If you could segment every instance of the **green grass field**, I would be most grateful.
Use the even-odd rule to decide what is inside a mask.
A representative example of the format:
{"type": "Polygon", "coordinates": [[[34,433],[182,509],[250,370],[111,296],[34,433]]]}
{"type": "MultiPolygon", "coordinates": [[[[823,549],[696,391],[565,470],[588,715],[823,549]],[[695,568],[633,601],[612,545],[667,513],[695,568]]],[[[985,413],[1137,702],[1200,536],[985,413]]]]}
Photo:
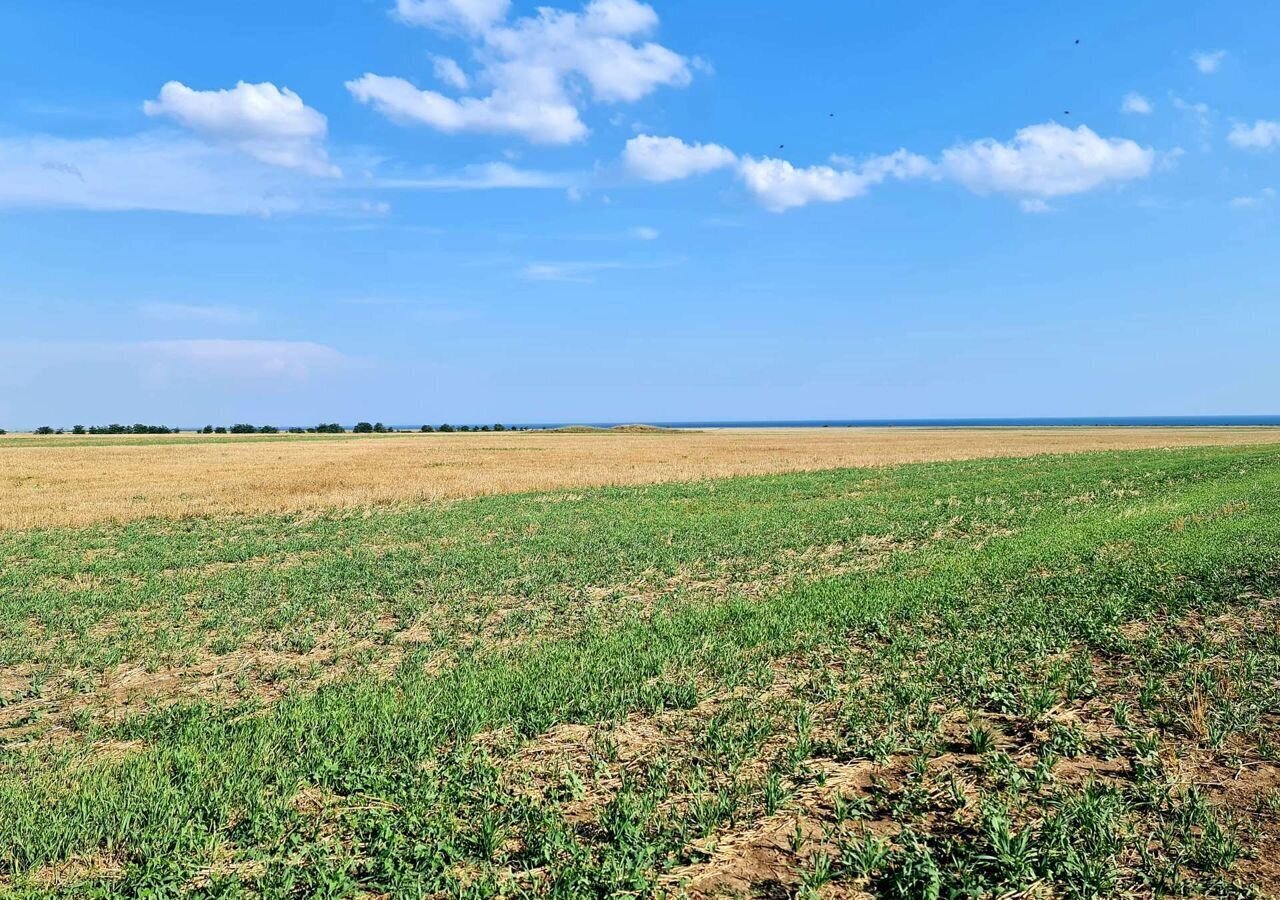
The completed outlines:
{"type": "Polygon", "coordinates": [[[1280,446],[986,460],[491,498],[417,507],[276,517],[200,519],[0,534],[0,894],[22,897],[638,896],[692,894],[914,897],[1272,896],[1280,874],[1280,446]]]}

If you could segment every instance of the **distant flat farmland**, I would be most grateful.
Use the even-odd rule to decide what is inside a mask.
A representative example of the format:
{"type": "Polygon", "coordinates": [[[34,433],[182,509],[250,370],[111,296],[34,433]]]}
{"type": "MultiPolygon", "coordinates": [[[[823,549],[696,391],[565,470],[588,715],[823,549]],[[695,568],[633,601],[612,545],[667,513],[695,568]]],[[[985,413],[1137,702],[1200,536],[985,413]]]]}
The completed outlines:
{"type": "Polygon", "coordinates": [[[417,503],[494,494],[702,480],[712,478],[936,461],[1088,451],[1280,443],[1278,428],[1058,428],[890,428],[730,429],[651,433],[485,433],[372,436],[258,436],[54,437],[10,436],[0,439],[0,529],[87,525],[100,522],[248,513],[278,513],[395,503],[417,503]]]}

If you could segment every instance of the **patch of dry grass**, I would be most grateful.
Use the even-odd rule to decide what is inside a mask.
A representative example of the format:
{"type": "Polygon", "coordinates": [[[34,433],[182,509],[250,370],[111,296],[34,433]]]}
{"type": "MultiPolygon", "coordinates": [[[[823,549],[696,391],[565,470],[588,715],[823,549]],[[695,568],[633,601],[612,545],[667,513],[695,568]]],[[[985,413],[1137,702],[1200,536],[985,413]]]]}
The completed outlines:
{"type": "Polygon", "coordinates": [[[1086,451],[1280,442],[1280,428],[1110,428],[902,429],[743,429],[674,433],[545,434],[528,433],[379,436],[291,440],[217,440],[123,444],[108,438],[85,438],[81,447],[64,443],[40,446],[38,437],[0,438],[0,529],[70,526],[145,518],[286,512],[400,502],[415,503],[501,493],[697,480],[707,478],[918,462],[1086,451]]]}

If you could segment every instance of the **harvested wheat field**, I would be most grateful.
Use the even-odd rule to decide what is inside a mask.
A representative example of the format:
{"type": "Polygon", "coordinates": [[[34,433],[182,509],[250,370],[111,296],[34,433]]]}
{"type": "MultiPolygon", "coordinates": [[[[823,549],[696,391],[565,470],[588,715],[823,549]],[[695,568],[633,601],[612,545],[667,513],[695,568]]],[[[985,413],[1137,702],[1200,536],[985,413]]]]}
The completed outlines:
{"type": "Polygon", "coordinates": [[[0,438],[0,528],[25,528],[145,518],[304,511],[400,502],[410,503],[493,494],[600,486],[656,483],[849,467],[1083,451],[1280,443],[1280,428],[1108,428],[901,428],[727,429],[683,432],[443,434],[378,436],[267,436],[243,438],[213,436],[0,438]]]}

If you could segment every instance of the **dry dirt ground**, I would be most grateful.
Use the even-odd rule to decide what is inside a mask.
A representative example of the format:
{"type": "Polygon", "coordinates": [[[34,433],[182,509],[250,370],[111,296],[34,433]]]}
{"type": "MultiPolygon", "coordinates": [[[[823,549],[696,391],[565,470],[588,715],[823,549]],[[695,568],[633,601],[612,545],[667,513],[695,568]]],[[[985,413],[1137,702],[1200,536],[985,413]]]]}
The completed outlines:
{"type": "Polygon", "coordinates": [[[1108,428],[868,429],[849,428],[709,430],[677,433],[589,434],[510,433],[280,439],[155,438],[144,441],[98,437],[43,439],[24,436],[0,438],[0,529],[70,526],[145,518],[286,512],[401,502],[411,503],[501,493],[693,480],[708,478],[932,461],[1101,450],[1280,443],[1280,428],[1108,428]]]}

